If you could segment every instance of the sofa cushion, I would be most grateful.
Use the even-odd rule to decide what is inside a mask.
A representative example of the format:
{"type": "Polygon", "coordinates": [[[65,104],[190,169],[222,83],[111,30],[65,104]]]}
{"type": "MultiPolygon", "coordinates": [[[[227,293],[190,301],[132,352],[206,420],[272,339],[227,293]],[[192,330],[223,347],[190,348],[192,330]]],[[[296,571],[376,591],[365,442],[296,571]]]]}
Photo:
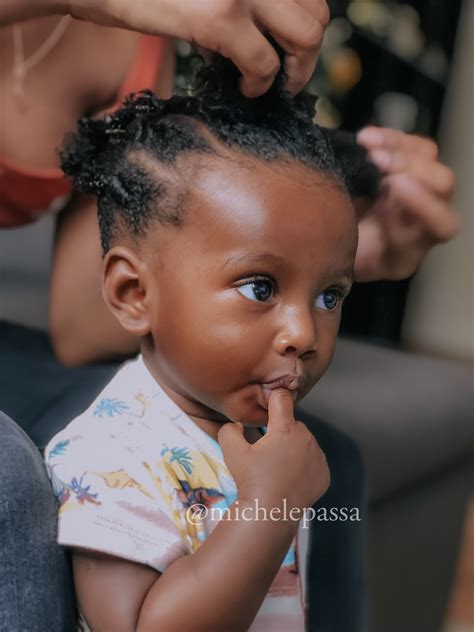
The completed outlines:
{"type": "Polygon", "coordinates": [[[394,349],[347,338],[339,338],[333,363],[327,373],[298,407],[309,413],[318,416],[352,436],[361,448],[367,469],[370,500],[377,500],[439,470],[458,459],[465,458],[474,445],[473,389],[474,377],[472,368],[460,363],[394,349]]]}

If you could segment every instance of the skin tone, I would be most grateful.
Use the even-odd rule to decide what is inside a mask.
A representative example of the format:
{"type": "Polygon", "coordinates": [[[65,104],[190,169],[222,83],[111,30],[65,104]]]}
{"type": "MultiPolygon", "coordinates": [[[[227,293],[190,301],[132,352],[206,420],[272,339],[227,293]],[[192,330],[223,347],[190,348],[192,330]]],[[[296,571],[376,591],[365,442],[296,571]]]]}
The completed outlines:
{"type": "MultiPolygon", "coordinates": [[[[272,78],[258,76],[258,69],[240,60],[252,50],[248,43],[255,33],[256,17],[269,3],[257,9],[252,2],[199,2],[152,0],[128,3],[124,12],[124,0],[62,2],[42,0],[33,3],[26,0],[3,0],[0,9],[0,52],[0,91],[5,97],[0,102],[0,155],[25,167],[55,168],[59,166],[56,151],[64,136],[85,113],[98,113],[114,102],[119,88],[135,54],[138,34],[132,29],[175,34],[179,20],[194,40],[212,50],[212,42],[203,39],[206,27],[218,17],[224,33],[235,28],[235,20],[245,12],[240,24],[246,34],[240,38],[224,36],[221,42],[219,29],[213,28],[214,50],[224,45],[232,46],[229,55],[244,72],[243,85],[269,86],[272,78]],[[34,53],[57,25],[58,15],[69,12],[81,19],[71,22],[54,55],[47,56],[26,79],[26,97],[19,106],[14,97],[12,72],[13,46],[12,22],[31,18],[22,27],[26,55],[34,53]],[[210,13],[222,10],[225,4],[229,12],[224,16],[210,13]],[[119,26],[124,28],[106,28],[103,24],[119,26]]],[[[459,220],[452,210],[454,175],[438,158],[436,145],[432,141],[392,130],[366,128],[357,138],[369,151],[370,158],[384,171],[384,194],[373,206],[356,202],[366,211],[359,227],[359,246],[355,263],[355,278],[359,281],[406,278],[414,273],[429,250],[435,245],[451,239],[459,230],[459,220]]],[[[76,195],[61,213],[56,237],[50,296],[50,337],[58,359],[67,366],[132,355],[138,351],[136,339],[119,327],[103,303],[100,288],[101,252],[94,198],[76,195]],[[81,308],[84,300],[89,306],[87,313],[81,308]]],[[[311,73],[320,44],[320,38],[309,49],[303,42],[279,37],[287,53],[286,64],[294,90],[301,88],[311,73]]],[[[296,17],[302,9],[312,15],[305,23],[315,33],[324,28],[326,3],[318,0],[290,3],[296,17]]],[[[175,55],[169,45],[155,90],[163,98],[171,94],[175,55]]],[[[267,20],[281,20],[285,13],[283,3],[272,3],[272,14],[267,20]]],[[[282,20],[292,32],[298,20],[282,20]]],[[[280,30],[273,24],[273,35],[280,30]]],[[[256,47],[261,40],[257,32],[256,47]]]]}
{"type": "Polygon", "coordinates": [[[105,260],[104,298],[124,329],[134,335],[144,337],[142,347],[145,361],[154,375],[180,407],[207,427],[214,421],[218,422],[210,433],[216,436],[220,424],[230,419],[254,425],[265,423],[267,390],[261,386],[283,376],[297,376],[299,399],[305,394],[326,370],[332,356],[339,323],[342,299],[350,290],[357,239],[357,227],[350,199],[338,189],[321,183],[321,177],[308,169],[283,167],[270,168],[254,160],[247,166],[217,156],[198,172],[183,227],[161,227],[148,237],[139,254],[122,246],[111,249],[105,260]],[[346,216],[334,212],[334,205],[345,208],[346,216]],[[317,211],[313,212],[315,189],[317,193],[317,211]],[[281,173],[281,181],[276,182],[275,172],[281,173]]]}
{"type": "MultiPolygon", "coordinates": [[[[268,2],[199,2],[159,0],[126,2],[122,0],[62,2],[43,0],[3,0],[0,4],[0,92],[4,97],[0,101],[0,156],[25,168],[55,169],[59,167],[57,152],[65,133],[74,128],[77,120],[87,113],[99,113],[114,103],[124,77],[134,58],[140,31],[187,38],[207,50],[225,50],[242,71],[242,89],[248,94],[259,95],[268,88],[276,71],[275,52],[256,26],[264,27],[269,19],[275,35],[287,52],[286,62],[290,89],[296,91],[302,88],[313,71],[328,16],[326,3],[322,0],[284,0],[278,3],[278,11],[268,14],[268,2]],[[21,20],[25,57],[35,52],[54,30],[59,16],[68,13],[75,17],[52,54],[45,57],[25,79],[25,97],[19,103],[14,94],[13,74],[13,24],[21,20]],[[235,37],[238,22],[240,36],[235,37]],[[227,37],[231,29],[234,37],[227,37]]],[[[49,332],[58,357],[66,364],[127,355],[136,351],[136,341],[120,328],[105,307],[100,290],[101,255],[94,198],[75,195],[59,216],[51,283],[49,332]],[[73,323],[78,314],[76,299],[80,294],[90,307],[87,319],[73,323]],[[71,325],[84,344],[85,354],[79,353],[69,334],[71,325]]],[[[169,44],[154,92],[165,98],[171,94],[174,65],[174,51],[169,44]]]]}
{"type": "MultiPolygon", "coordinates": [[[[0,156],[25,168],[58,169],[59,161],[56,150],[61,144],[66,132],[74,128],[78,119],[88,112],[97,114],[115,102],[119,90],[136,54],[139,34],[126,30],[101,27],[91,23],[73,20],[52,55],[47,56],[26,78],[24,99],[16,100],[13,88],[13,26],[0,29],[0,124],[0,156]]],[[[56,238],[56,264],[53,270],[54,286],[50,324],[50,331],[54,339],[71,314],[64,307],[73,288],[83,292],[82,296],[93,309],[84,326],[77,324],[77,335],[90,342],[100,357],[107,357],[111,350],[119,355],[131,353],[137,342],[124,332],[103,304],[100,288],[100,270],[101,260],[95,204],[91,197],[74,194],[70,204],[59,214],[56,238]],[[86,262],[75,262],[72,269],[64,258],[67,254],[68,240],[61,238],[64,234],[72,236],[81,243],[80,251],[86,262]],[[77,264],[82,266],[81,280],[77,278],[77,264]],[[94,305],[98,305],[98,314],[94,316],[94,305]]],[[[58,15],[28,20],[22,26],[26,56],[32,54],[45,40],[58,22],[58,15]]],[[[175,56],[174,47],[171,41],[166,46],[161,70],[154,89],[159,96],[166,98],[171,95],[175,56]]],[[[1,2],[0,16],[5,7],[1,2]]]]}
{"type": "MultiPolygon", "coordinates": [[[[119,29],[109,29],[73,20],[52,54],[25,76],[24,97],[15,96],[13,71],[14,63],[13,26],[0,29],[0,95],[0,157],[26,168],[41,169],[56,169],[60,167],[57,149],[62,143],[66,132],[75,128],[78,119],[88,112],[97,114],[114,103],[123,81],[135,58],[140,35],[119,29]]],[[[25,22],[22,26],[26,57],[32,54],[47,38],[58,22],[57,15],[25,22]]],[[[164,98],[170,96],[174,71],[174,51],[170,42],[165,51],[162,71],[155,87],[156,92],[164,98]]]]}
{"type": "Polygon", "coordinates": [[[232,60],[242,73],[241,89],[245,95],[254,97],[267,92],[280,66],[278,55],[261,32],[269,32],[287,53],[285,64],[288,76],[288,89],[293,92],[299,92],[311,77],[322,42],[324,31],[329,19],[329,11],[325,0],[272,0],[272,4],[264,0],[207,0],[201,3],[190,0],[135,0],[132,4],[127,0],[39,0],[33,3],[28,0],[3,0],[0,10],[0,26],[25,19],[56,14],[70,14],[75,18],[101,26],[118,28],[181,39],[194,43],[203,49],[219,52],[232,60]]]}
{"type": "Polygon", "coordinates": [[[358,281],[370,281],[379,279],[398,280],[406,278],[414,274],[428,251],[434,246],[448,241],[456,235],[460,226],[460,219],[453,211],[452,205],[455,183],[454,172],[439,161],[438,146],[432,140],[389,129],[367,127],[358,134],[357,139],[368,151],[369,159],[376,164],[383,174],[382,189],[383,193],[366,211],[359,224],[360,239],[356,262],[356,277],[358,281]]]}
{"type": "MultiPolygon", "coordinates": [[[[274,52],[255,26],[266,22],[263,13],[270,4],[262,2],[186,2],[151,0],[130,3],[126,0],[63,2],[43,0],[2,0],[0,14],[0,53],[3,63],[0,72],[0,90],[6,97],[0,104],[9,111],[0,115],[5,124],[0,137],[0,154],[31,167],[57,167],[56,149],[64,135],[85,112],[98,112],[112,102],[134,55],[137,38],[134,30],[183,36],[213,50],[228,46],[227,52],[243,73],[242,90],[250,96],[264,92],[272,82],[276,69],[274,52]],[[57,16],[70,12],[82,21],[73,22],[60,45],[62,54],[46,57],[26,83],[30,100],[22,112],[11,100],[12,34],[8,26],[19,20],[34,18],[23,26],[26,55],[37,49],[57,24],[57,16]],[[208,33],[208,24],[221,25],[208,33]],[[239,37],[235,37],[237,22],[241,28],[239,37]],[[34,139],[27,130],[36,129],[34,139]],[[214,13],[225,6],[225,13],[214,13]],[[108,28],[116,25],[128,30],[108,28]]],[[[453,176],[432,151],[425,151],[428,141],[385,130],[378,130],[377,138],[359,137],[369,150],[384,149],[390,160],[376,153],[371,156],[390,178],[390,192],[382,209],[370,208],[360,226],[360,247],[355,264],[357,279],[398,278],[412,274],[431,245],[449,239],[458,229],[451,207],[453,176]]],[[[104,306],[100,292],[100,253],[94,200],[85,197],[73,199],[59,230],[52,284],[52,338],[59,356],[67,363],[74,364],[137,351],[136,336],[122,329],[104,306]],[[75,302],[78,297],[89,305],[86,323],[78,322],[85,313],[75,302]],[[72,328],[81,341],[80,348],[70,347],[72,328]],[[72,277],[80,269],[83,273],[77,280],[72,277]]],[[[154,570],[105,556],[76,553],[74,562],[78,585],[90,586],[80,598],[82,604],[100,594],[103,604],[110,605],[94,629],[134,630],[141,611],[140,629],[161,629],[153,623],[154,605],[159,604],[160,615],[168,611],[167,631],[175,622],[174,579],[180,579],[181,594],[205,617],[193,595],[198,595],[196,567],[187,560],[178,561],[157,584],[154,570]],[[130,600],[117,600],[117,594],[130,596],[130,600]]],[[[312,72],[327,18],[325,2],[272,2],[270,30],[287,52],[286,65],[292,92],[302,88],[312,72]],[[284,8],[291,5],[292,17],[284,8]]],[[[259,578],[260,593],[247,594],[244,580],[240,592],[250,615],[280,564],[294,533],[277,531],[271,539],[271,549],[258,548],[252,568],[237,565],[246,555],[252,541],[269,537],[257,531],[258,523],[235,532],[229,527],[217,528],[211,544],[201,546],[200,579],[207,581],[217,576],[216,569],[206,563],[206,546],[220,552],[219,562],[238,568],[243,578],[267,568],[268,574],[259,578]],[[232,536],[233,550],[229,551],[228,542],[232,536]]],[[[277,436],[282,435],[281,455],[287,455],[287,440],[291,431],[298,461],[316,466],[311,478],[320,482],[320,490],[313,490],[305,498],[324,493],[324,475],[328,476],[321,453],[314,445],[308,453],[307,438],[297,447],[298,422],[292,424],[289,394],[269,417],[276,422],[271,445],[266,437],[269,456],[279,457],[277,436]]],[[[243,429],[238,423],[222,425],[219,438],[222,445],[240,445],[242,455],[256,438],[246,427],[246,438],[238,436],[243,429]]],[[[245,621],[238,622],[243,610],[234,586],[227,586],[229,610],[237,629],[246,629],[245,621]]],[[[166,65],[157,91],[166,97],[171,87],[172,63],[166,65]]],[[[102,616],[101,603],[90,606],[97,618],[102,616]]],[[[232,470],[238,479],[238,463],[250,465],[239,456],[232,470]]],[[[209,612],[215,612],[215,601],[204,604],[209,612]]],[[[209,419],[212,429],[222,421],[209,419]]],[[[217,394],[227,406],[225,394],[217,394]]],[[[230,447],[224,450],[229,460],[230,447]]],[[[254,405],[255,414],[262,412],[254,405]]]]}
{"type": "MultiPolygon", "coordinates": [[[[310,431],[293,417],[293,383],[287,388],[271,387],[266,397],[261,386],[280,375],[299,375],[297,398],[303,397],[325,371],[333,354],[339,322],[342,297],[350,288],[357,242],[357,221],[349,197],[329,179],[296,164],[269,166],[255,160],[236,161],[222,156],[207,159],[194,174],[186,200],[184,223],[179,227],[157,225],[138,245],[121,238],[104,259],[103,295],[111,312],[131,335],[139,337],[146,365],[168,394],[203,430],[218,440],[237,487],[238,501],[232,508],[252,507],[255,497],[265,508],[281,507],[284,497],[292,508],[310,507],[328,488],[329,474],[325,457],[310,431]],[[267,433],[257,441],[252,429],[267,424],[267,433]]],[[[93,630],[213,630],[217,620],[221,629],[246,630],[254,618],[297,530],[297,521],[222,521],[197,551],[174,562],[162,576],[145,566],[86,551],[74,552],[75,581],[80,605],[93,630]],[[221,568],[232,568],[232,573],[222,575],[221,568]],[[118,610],[116,595],[121,594],[118,610]]]]}
{"type": "MultiPolygon", "coordinates": [[[[354,268],[356,281],[369,281],[381,279],[396,280],[409,277],[417,270],[427,252],[434,246],[452,238],[459,231],[459,218],[453,211],[454,176],[452,171],[438,160],[437,145],[429,140],[393,130],[370,127],[359,133],[357,140],[367,148],[370,157],[384,173],[382,188],[384,192],[375,204],[370,205],[361,200],[356,201],[361,219],[359,223],[359,241],[354,268]]],[[[136,339],[117,326],[104,304],[100,291],[101,250],[96,219],[95,200],[91,199],[87,205],[76,203],[59,231],[51,286],[50,321],[52,340],[57,355],[64,364],[73,365],[139,351],[136,339]],[[84,296],[88,297],[89,313],[86,318],[78,300],[82,301],[84,296]],[[71,278],[80,292],[70,292],[71,278]],[[79,336],[71,337],[70,330],[79,332],[79,336]]]]}

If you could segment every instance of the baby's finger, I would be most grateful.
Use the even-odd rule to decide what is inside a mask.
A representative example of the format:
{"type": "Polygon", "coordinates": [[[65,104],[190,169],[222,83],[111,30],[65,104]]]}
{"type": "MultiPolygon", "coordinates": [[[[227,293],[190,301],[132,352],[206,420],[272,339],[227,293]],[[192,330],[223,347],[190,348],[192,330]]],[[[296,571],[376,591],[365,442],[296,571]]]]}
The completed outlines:
{"type": "Polygon", "coordinates": [[[357,141],[367,149],[381,148],[393,151],[398,150],[420,155],[436,160],[438,157],[438,146],[433,140],[412,134],[407,134],[401,131],[393,129],[370,126],[365,128],[358,132],[357,137],[357,141]]]}
{"type": "Polygon", "coordinates": [[[452,198],[454,192],[455,178],[453,171],[440,162],[429,159],[423,156],[411,154],[405,151],[392,151],[379,148],[369,150],[369,159],[383,172],[389,174],[401,173],[405,172],[416,180],[423,186],[433,193],[448,201],[452,198]]]}
{"type": "Polygon", "coordinates": [[[288,430],[296,423],[294,417],[294,403],[293,392],[284,388],[273,389],[270,395],[268,406],[268,417],[267,432],[271,432],[273,430],[288,430]]]}
{"type": "Polygon", "coordinates": [[[244,429],[243,424],[239,423],[229,422],[222,425],[218,432],[218,442],[222,449],[223,453],[229,452],[230,453],[248,447],[249,445],[244,435],[244,429]]]}
{"type": "Polygon", "coordinates": [[[419,221],[427,238],[439,243],[447,241],[456,235],[459,229],[460,221],[458,216],[453,213],[449,205],[438,197],[434,195],[406,173],[392,175],[387,177],[387,181],[390,188],[390,197],[414,219],[419,221]]]}

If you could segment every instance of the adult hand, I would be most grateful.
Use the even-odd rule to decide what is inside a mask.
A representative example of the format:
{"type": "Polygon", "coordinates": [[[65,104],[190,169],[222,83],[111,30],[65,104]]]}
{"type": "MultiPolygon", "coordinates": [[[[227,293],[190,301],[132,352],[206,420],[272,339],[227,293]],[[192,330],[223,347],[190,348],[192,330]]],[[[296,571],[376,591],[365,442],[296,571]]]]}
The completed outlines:
{"type": "Polygon", "coordinates": [[[417,269],[427,252],[435,245],[449,240],[459,231],[459,218],[455,215],[451,206],[455,182],[453,172],[438,160],[438,146],[431,140],[390,129],[368,127],[359,132],[357,139],[368,151],[369,158],[383,173],[381,194],[366,211],[359,223],[359,244],[355,265],[356,281],[389,280],[399,280],[411,276],[417,269]]]}
{"type": "Polygon", "coordinates": [[[242,92],[249,97],[256,97],[266,92],[271,85],[280,65],[278,55],[264,34],[269,33],[286,52],[285,65],[288,77],[288,90],[295,94],[304,87],[313,73],[325,30],[329,20],[329,11],[325,0],[132,0],[72,0],[68,3],[68,11],[74,18],[90,21],[104,26],[117,27],[153,34],[163,35],[186,40],[208,50],[215,51],[232,60],[242,73],[241,86],[242,92]]]}

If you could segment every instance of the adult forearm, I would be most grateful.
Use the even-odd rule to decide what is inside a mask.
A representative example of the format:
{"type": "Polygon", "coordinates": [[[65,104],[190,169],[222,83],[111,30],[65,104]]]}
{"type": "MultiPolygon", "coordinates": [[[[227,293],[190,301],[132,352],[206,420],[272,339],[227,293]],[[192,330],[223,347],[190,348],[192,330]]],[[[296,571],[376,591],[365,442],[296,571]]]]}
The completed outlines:
{"type": "Polygon", "coordinates": [[[144,601],[137,628],[138,632],[167,630],[167,632],[187,630],[200,631],[224,630],[235,631],[247,630],[254,618],[289,548],[297,530],[297,521],[268,521],[253,519],[253,504],[236,502],[230,507],[229,519],[222,520],[207,539],[193,555],[182,557],[169,567],[155,583],[144,601]],[[247,508],[247,513],[252,519],[243,519],[242,511],[247,508]]]}
{"type": "Polygon", "coordinates": [[[53,347],[57,357],[64,365],[78,365],[138,353],[140,341],[123,330],[103,301],[101,290],[101,249],[95,199],[78,195],[63,214],[57,234],[54,254],[50,288],[49,331],[53,347]]]}
{"type": "Polygon", "coordinates": [[[0,27],[7,26],[16,22],[52,15],[64,15],[68,14],[77,19],[91,22],[102,26],[117,27],[155,34],[161,34],[173,37],[192,37],[184,28],[186,13],[185,3],[174,0],[133,0],[133,4],[128,0],[0,0],[0,27]]]}
{"type": "Polygon", "coordinates": [[[9,25],[19,21],[55,14],[66,14],[68,11],[68,2],[59,0],[2,0],[0,3],[0,27],[9,25]]]}

